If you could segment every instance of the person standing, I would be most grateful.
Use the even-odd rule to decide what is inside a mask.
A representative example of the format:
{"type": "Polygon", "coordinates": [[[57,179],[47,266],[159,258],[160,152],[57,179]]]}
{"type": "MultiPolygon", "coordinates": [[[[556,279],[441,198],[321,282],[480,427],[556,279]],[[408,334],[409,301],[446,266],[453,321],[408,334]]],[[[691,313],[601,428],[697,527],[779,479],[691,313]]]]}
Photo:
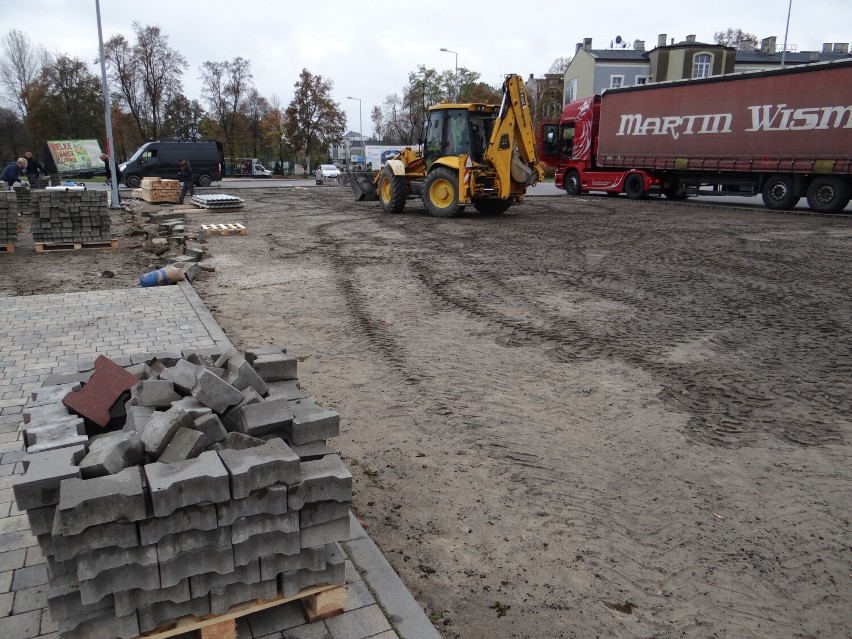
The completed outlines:
{"type": "Polygon", "coordinates": [[[21,175],[24,171],[27,165],[26,159],[22,158],[18,158],[17,161],[9,162],[0,175],[0,181],[4,181],[8,184],[9,190],[11,190],[15,182],[21,182],[21,175]]]}
{"type": "Polygon", "coordinates": [[[178,162],[179,170],[179,181],[182,183],[178,203],[183,205],[187,190],[193,197],[195,193],[192,168],[190,163],[183,158],[180,158],[178,162]]]}
{"type": "Polygon", "coordinates": [[[47,174],[44,168],[40,163],[33,155],[32,151],[25,151],[25,158],[27,163],[26,168],[26,174],[31,188],[40,188],[40,174],[47,174]]]}
{"type": "MultiPolygon", "coordinates": [[[[104,162],[105,168],[105,182],[108,187],[111,187],[111,181],[112,177],[109,154],[101,153],[99,157],[104,162]]],[[[120,185],[121,179],[121,173],[117,165],[116,167],[116,189],[120,185]]],[[[121,197],[119,191],[118,202],[121,203],[121,197]]]]}
{"type": "MultiPolygon", "coordinates": [[[[107,153],[101,153],[99,157],[103,161],[105,166],[105,171],[106,183],[109,187],[111,185],[112,173],[111,174],[110,159],[107,153]]],[[[117,184],[121,184],[121,172],[116,165],[116,178],[117,184]]]]}

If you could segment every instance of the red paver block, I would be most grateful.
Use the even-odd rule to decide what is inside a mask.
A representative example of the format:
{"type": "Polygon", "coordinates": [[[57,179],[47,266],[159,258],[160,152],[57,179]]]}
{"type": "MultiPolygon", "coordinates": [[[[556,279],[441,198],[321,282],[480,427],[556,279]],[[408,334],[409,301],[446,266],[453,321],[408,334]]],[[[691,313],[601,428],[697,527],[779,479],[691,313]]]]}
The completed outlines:
{"type": "Polygon", "coordinates": [[[106,427],[110,420],[110,409],[121,396],[140,381],[137,377],[130,373],[107,357],[102,355],[97,358],[94,364],[95,372],[81,390],[67,394],[63,399],[63,404],[70,409],[101,427],[106,427]]]}

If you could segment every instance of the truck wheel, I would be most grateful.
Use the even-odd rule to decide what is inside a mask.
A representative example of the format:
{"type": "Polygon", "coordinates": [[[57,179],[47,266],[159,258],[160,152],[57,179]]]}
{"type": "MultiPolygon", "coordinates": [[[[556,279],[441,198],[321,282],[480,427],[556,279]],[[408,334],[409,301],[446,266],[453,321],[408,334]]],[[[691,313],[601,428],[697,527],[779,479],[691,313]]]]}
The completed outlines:
{"type": "Polygon", "coordinates": [[[212,180],[211,176],[206,174],[201,174],[198,179],[198,185],[202,187],[208,187],[212,184],[212,180]]]}
{"type": "Polygon", "coordinates": [[[125,184],[130,188],[139,188],[141,185],[141,178],[137,175],[131,175],[126,178],[125,184]]]}
{"type": "Polygon", "coordinates": [[[483,199],[474,201],[474,206],[479,213],[486,215],[498,215],[507,211],[511,206],[513,202],[511,199],[504,199],[483,199]]]}
{"type": "Polygon", "coordinates": [[[433,170],[428,176],[425,181],[422,199],[430,215],[437,217],[453,217],[459,212],[458,197],[458,180],[455,172],[445,167],[440,167],[433,170]]]}
{"type": "Polygon", "coordinates": [[[404,177],[395,175],[390,168],[384,167],[381,171],[378,188],[379,199],[384,212],[394,214],[403,212],[407,196],[406,182],[404,177]]]}
{"type": "Polygon", "coordinates": [[[766,180],[762,190],[762,198],[764,203],[767,208],[775,210],[788,210],[794,207],[800,198],[794,194],[792,177],[784,175],[774,175],[766,180]]]}
{"type": "Polygon", "coordinates": [[[579,173],[573,170],[565,174],[563,183],[565,191],[569,195],[576,196],[582,194],[582,188],[579,173]]]}
{"type": "Polygon", "coordinates": [[[836,213],[844,209],[850,200],[849,186],[842,178],[832,177],[816,177],[809,185],[807,191],[807,199],[809,207],[814,211],[822,213],[836,213]]]}
{"type": "Polygon", "coordinates": [[[635,200],[647,198],[647,192],[645,189],[644,178],[640,173],[635,173],[628,176],[625,182],[624,190],[628,197],[635,200]]]}

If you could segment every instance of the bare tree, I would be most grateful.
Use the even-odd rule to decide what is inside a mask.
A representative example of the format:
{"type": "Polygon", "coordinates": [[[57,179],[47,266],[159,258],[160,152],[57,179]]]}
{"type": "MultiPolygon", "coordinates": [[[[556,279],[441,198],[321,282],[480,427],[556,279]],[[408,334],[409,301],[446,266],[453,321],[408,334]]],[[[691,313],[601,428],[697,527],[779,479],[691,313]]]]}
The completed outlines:
{"type": "Polygon", "coordinates": [[[572,60],[572,57],[557,57],[553,62],[549,68],[548,73],[555,74],[564,74],[572,60]]]}
{"type": "Polygon", "coordinates": [[[162,34],[159,27],[153,26],[143,27],[135,21],[132,25],[137,38],[134,51],[144,93],[151,118],[151,134],[153,138],[159,137],[162,120],[162,112],[165,105],[174,96],[181,93],[181,78],[184,70],[188,65],[184,57],[177,51],[168,46],[168,37],[162,34]]]}
{"type": "Polygon", "coordinates": [[[248,92],[245,104],[245,112],[246,120],[252,151],[252,157],[259,157],[259,151],[264,145],[264,141],[267,136],[265,129],[266,119],[271,107],[267,99],[260,95],[256,88],[252,87],[248,92]]]}
{"type": "Polygon", "coordinates": [[[223,134],[226,156],[235,156],[237,134],[240,120],[240,109],[248,92],[252,87],[251,63],[240,56],[229,62],[204,62],[202,66],[202,95],[209,105],[212,117],[216,120],[223,134]]]}
{"type": "Polygon", "coordinates": [[[716,44],[733,47],[740,49],[745,45],[750,49],[754,49],[758,44],[759,41],[757,36],[753,34],[745,32],[740,29],[729,28],[725,31],[719,31],[714,33],[714,40],[716,44]]]}
{"type": "Polygon", "coordinates": [[[37,80],[46,59],[46,54],[43,48],[34,46],[30,41],[27,34],[13,28],[9,33],[0,40],[0,85],[3,95],[19,112],[23,120],[27,115],[32,104],[31,92],[33,83],[37,80]]]}
{"type": "Polygon", "coordinates": [[[105,43],[105,57],[110,79],[118,88],[112,97],[128,109],[133,118],[142,139],[157,139],[161,134],[164,108],[175,96],[181,93],[181,78],[187,63],[180,53],[168,46],[168,37],[162,34],[159,27],[153,26],[143,27],[135,21],[133,27],[136,38],[135,44],[131,45],[123,35],[115,35],[105,43]]]}

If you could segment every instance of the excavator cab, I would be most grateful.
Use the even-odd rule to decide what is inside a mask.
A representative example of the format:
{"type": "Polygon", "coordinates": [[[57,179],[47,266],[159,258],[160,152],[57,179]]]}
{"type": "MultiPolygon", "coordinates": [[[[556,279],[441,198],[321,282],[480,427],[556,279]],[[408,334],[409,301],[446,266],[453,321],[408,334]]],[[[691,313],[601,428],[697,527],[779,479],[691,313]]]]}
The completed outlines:
{"type": "Polygon", "coordinates": [[[425,166],[427,171],[435,161],[442,157],[466,155],[474,162],[481,163],[492,130],[496,115],[492,107],[487,111],[481,110],[488,108],[484,105],[471,105],[466,108],[451,107],[447,108],[434,108],[430,111],[423,156],[425,166]]]}

